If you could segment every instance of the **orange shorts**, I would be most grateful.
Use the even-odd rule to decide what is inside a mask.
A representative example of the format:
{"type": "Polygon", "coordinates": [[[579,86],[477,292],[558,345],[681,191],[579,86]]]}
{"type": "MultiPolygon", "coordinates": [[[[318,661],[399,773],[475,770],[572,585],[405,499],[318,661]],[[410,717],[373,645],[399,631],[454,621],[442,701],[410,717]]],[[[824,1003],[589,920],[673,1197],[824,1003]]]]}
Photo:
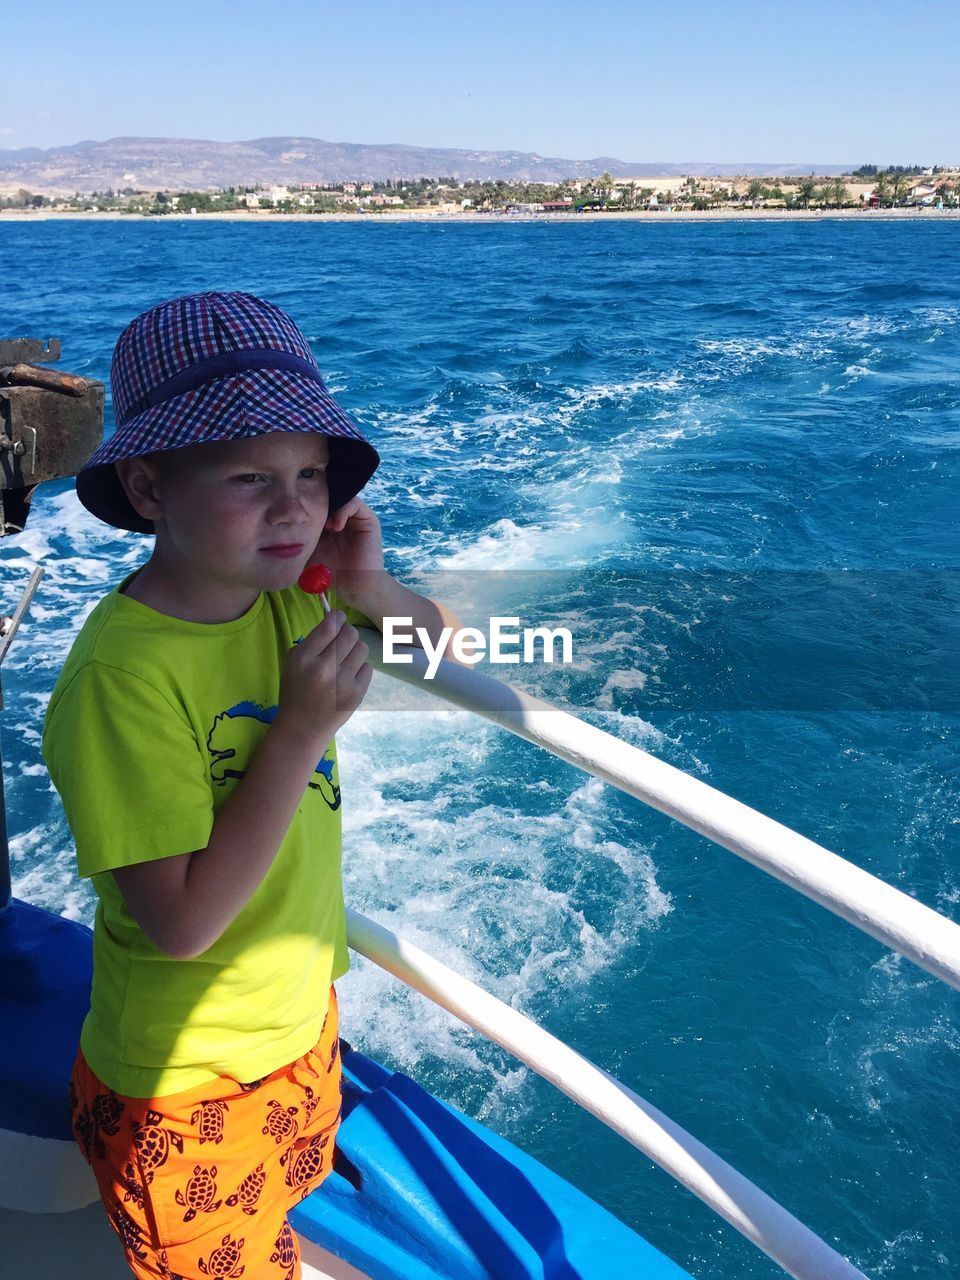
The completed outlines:
{"type": "Polygon", "coordinates": [[[101,1085],[79,1053],[71,1079],[70,1098],[74,1135],[97,1178],[100,1194],[134,1275],[145,1280],[239,1280],[298,1280],[301,1274],[298,1245],[286,1213],[318,1185],[331,1169],[341,1101],[337,1005],[332,988],[329,1009],[318,1044],[295,1062],[247,1085],[228,1079],[153,1100],[121,1096],[101,1085]]]}

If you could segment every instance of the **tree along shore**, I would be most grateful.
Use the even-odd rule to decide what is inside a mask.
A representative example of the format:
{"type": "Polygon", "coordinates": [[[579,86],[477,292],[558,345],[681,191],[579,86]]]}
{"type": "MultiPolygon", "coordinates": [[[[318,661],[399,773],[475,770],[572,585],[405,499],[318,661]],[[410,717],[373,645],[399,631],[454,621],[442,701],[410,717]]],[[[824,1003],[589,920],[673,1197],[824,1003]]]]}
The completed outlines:
{"type": "Polygon", "coordinates": [[[658,211],[708,213],[712,212],[841,210],[862,208],[897,209],[918,205],[949,209],[960,207],[960,173],[937,170],[916,173],[903,169],[879,172],[871,165],[847,177],[819,181],[812,176],[789,179],[731,179],[704,177],[616,180],[607,172],[589,180],[570,180],[556,185],[474,181],[458,182],[450,178],[344,183],[334,186],[323,185],[231,187],[223,190],[145,191],[129,187],[69,195],[32,192],[24,188],[0,195],[0,210],[29,210],[63,213],[110,213],[156,217],[180,214],[258,214],[266,211],[285,216],[414,214],[581,213],[628,213],[658,211]]]}
{"type": "MultiPolygon", "coordinates": [[[[905,207],[885,209],[848,208],[838,210],[802,209],[739,209],[704,211],[682,210],[599,212],[592,211],[557,213],[535,212],[489,212],[394,211],[377,216],[345,212],[316,214],[294,213],[278,215],[272,211],[195,213],[177,211],[165,219],[171,223],[187,221],[234,222],[251,224],[354,223],[365,225],[416,223],[437,223],[487,225],[536,222],[570,225],[587,222],[664,224],[668,223],[789,222],[844,221],[864,225],[879,222],[925,221],[930,222],[960,221],[960,208],[940,209],[905,207]]],[[[156,220],[152,215],[85,210],[0,209],[0,223],[35,221],[135,221],[156,220]]]]}

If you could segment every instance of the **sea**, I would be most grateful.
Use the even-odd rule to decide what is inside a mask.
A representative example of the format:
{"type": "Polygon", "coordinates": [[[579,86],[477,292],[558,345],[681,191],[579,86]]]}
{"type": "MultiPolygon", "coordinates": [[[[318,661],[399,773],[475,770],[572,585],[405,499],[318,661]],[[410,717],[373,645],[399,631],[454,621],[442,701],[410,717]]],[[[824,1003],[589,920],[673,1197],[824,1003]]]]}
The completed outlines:
{"type": "MultiPolygon", "coordinates": [[[[404,583],[449,602],[464,622],[486,631],[493,615],[571,632],[570,662],[535,647],[529,662],[482,667],[784,823],[954,919],[960,918],[960,639],[960,222],[822,218],[812,222],[679,222],[665,215],[647,220],[424,222],[33,221],[0,223],[0,336],[60,337],[64,370],[107,380],[112,343],[136,313],[173,295],[207,289],[247,289],[287,307],[306,333],[331,388],[383,455],[366,497],[382,522],[388,568],[404,583]]],[[[960,1276],[960,995],[781,883],[656,811],[483,720],[378,674],[366,703],[340,733],[346,900],[532,1017],[670,1115],[877,1280],[960,1276]]],[[[586,1190],[701,1280],[771,1280],[782,1272],[644,1156],[514,1060],[362,959],[341,984],[345,1038],[483,1121],[586,1190]]],[[[91,921],[95,899],[75,873],[69,833],[39,753],[43,710],[72,639],[96,600],[147,557],[149,540],[99,525],[62,480],[39,488],[25,532],[0,544],[0,607],[9,614],[35,565],[47,573],[4,666],[3,749],[15,892],[74,919],[91,921]]]]}

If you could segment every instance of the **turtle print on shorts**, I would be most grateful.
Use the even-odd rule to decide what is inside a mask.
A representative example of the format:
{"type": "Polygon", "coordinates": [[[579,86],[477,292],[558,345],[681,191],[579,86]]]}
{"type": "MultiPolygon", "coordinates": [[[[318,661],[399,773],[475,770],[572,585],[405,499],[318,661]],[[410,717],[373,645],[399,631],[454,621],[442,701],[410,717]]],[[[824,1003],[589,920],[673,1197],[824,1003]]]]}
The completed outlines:
{"type": "Polygon", "coordinates": [[[286,1166],[285,1181],[287,1186],[294,1190],[300,1190],[302,1199],[308,1193],[322,1169],[324,1162],[323,1152],[329,1141],[329,1135],[320,1134],[315,1137],[302,1149],[295,1153],[289,1152],[280,1158],[280,1164],[286,1166]]]}
{"type": "Polygon", "coordinates": [[[184,1149],[182,1136],[161,1126],[163,1115],[153,1110],[147,1110],[145,1117],[145,1124],[134,1126],[133,1139],[139,1161],[146,1183],[153,1181],[155,1170],[167,1161],[172,1146],[181,1155],[184,1149]]]}
{"type": "Polygon", "coordinates": [[[225,1202],[228,1206],[240,1205],[243,1213],[252,1216],[257,1212],[257,1203],[263,1190],[266,1179],[266,1175],[263,1170],[262,1162],[257,1168],[245,1177],[235,1193],[227,1198],[225,1202]]]}
{"type": "Polygon", "coordinates": [[[123,1199],[126,1204],[133,1200],[142,1211],[144,1204],[144,1189],[137,1176],[134,1164],[128,1161],[119,1182],[124,1192],[123,1199]]]}
{"type": "Polygon", "coordinates": [[[275,1242],[274,1251],[270,1257],[270,1262],[278,1264],[283,1270],[282,1280],[293,1280],[298,1254],[294,1236],[288,1221],[285,1221],[282,1229],[275,1242]]]}
{"type": "Polygon", "coordinates": [[[112,1136],[118,1132],[120,1123],[125,1107],[116,1094],[111,1091],[95,1097],[91,1110],[94,1122],[102,1132],[112,1136]]]}
{"type": "Polygon", "coordinates": [[[97,1138],[97,1131],[89,1106],[75,1107],[72,1113],[72,1126],[75,1138],[85,1158],[90,1162],[95,1154],[101,1158],[105,1158],[106,1151],[103,1143],[97,1138]]]}
{"type": "Polygon", "coordinates": [[[75,1137],[92,1166],[114,1231],[120,1237],[131,1273],[141,1280],[301,1280],[299,1244],[287,1221],[287,1213],[323,1181],[332,1166],[341,1105],[340,1071],[331,1069],[338,1034],[335,997],[331,991],[330,1014],[320,1041],[300,1059],[265,1076],[254,1088],[226,1077],[165,1098],[137,1099],[111,1093],[92,1073],[82,1054],[77,1057],[69,1100],[75,1137]]]}
{"type": "Polygon", "coordinates": [[[185,1223],[190,1221],[200,1212],[215,1212],[223,1202],[222,1199],[214,1199],[217,1193],[217,1185],[216,1181],[217,1167],[213,1166],[207,1169],[197,1164],[192,1175],[182,1190],[178,1188],[175,1194],[176,1203],[187,1210],[183,1217],[185,1223]]]}
{"type": "Polygon", "coordinates": [[[245,1239],[232,1240],[229,1232],[222,1240],[220,1245],[211,1252],[207,1259],[199,1258],[198,1263],[201,1272],[206,1276],[215,1277],[219,1280],[235,1280],[243,1275],[245,1268],[240,1262],[245,1239]]]}
{"type": "Polygon", "coordinates": [[[170,1270],[166,1250],[160,1249],[158,1256],[158,1263],[160,1274],[164,1280],[186,1280],[183,1276],[170,1270]]]}
{"type": "Polygon", "coordinates": [[[319,1099],[316,1098],[314,1091],[309,1085],[304,1087],[304,1092],[306,1099],[303,1109],[304,1121],[305,1125],[309,1126],[312,1115],[319,1103],[319,1099]]]}
{"type": "Polygon", "coordinates": [[[204,1101],[191,1117],[191,1124],[196,1125],[199,1121],[200,1143],[211,1141],[218,1144],[222,1141],[224,1125],[224,1116],[228,1108],[226,1103],[211,1101],[204,1101]]]}
{"type": "Polygon", "coordinates": [[[113,1136],[118,1133],[125,1106],[113,1091],[97,1094],[90,1104],[79,1105],[75,1089],[71,1086],[67,1093],[73,1119],[74,1135],[83,1152],[86,1159],[90,1160],[93,1154],[103,1157],[105,1150],[101,1135],[113,1136]]]}
{"type": "Polygon", "coordinates": [[[263,1134],[272,1136],[278,1145],[296,1138],[299,1128],[297,1121],[293,1119],[300,1109],[295,1106],[283,1107],[281,1103],[273,1100],[268,1103],[268,1110],[265,1124],[262,1130],[263,1134]]]}
{"type": "Polygon", "coordinates": [[[121,1241],[126,1252],[142,1260],[148,1256],[143,1237],[144,1233],[142,1228],[132,1216],[119,1204],[114,1206],[113,1210],[110,1216],[112,1224],[120,1237],[121,1241]]]}

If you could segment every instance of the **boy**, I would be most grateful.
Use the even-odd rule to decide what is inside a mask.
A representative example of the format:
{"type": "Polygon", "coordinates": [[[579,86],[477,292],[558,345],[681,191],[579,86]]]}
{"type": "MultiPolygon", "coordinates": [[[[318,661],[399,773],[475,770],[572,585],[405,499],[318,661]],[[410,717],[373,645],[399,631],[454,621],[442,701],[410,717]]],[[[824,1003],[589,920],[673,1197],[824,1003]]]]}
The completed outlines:
{"type": "Polygon", "coordinates": [[[176,299],[140,315],[119,338],[110,374],[118,429],[77,476],[77,494],[88,510],[118,528],[156,533],[148,563],[104,598],[83,626],[53,693],[44,728],[44,753],[75,839],[79,869],[97,891],[92,999],[70,1088],[74,1127],[134,1276],[188,1280],[221,1275],[293,1279],[301,1267],[286,1213],[330,1171],[340,1108],[335,980],[348,968],[340,871],[340,792],[333,737],[362,701],[372,674],[354,623],[381,626],[384,615],[409,615],[436,640],[453,615],[395,582],[384,570],[378,521],[357,495],[380,460],[329,394],[303,334],[279,308],[246,294],[208,293],[176,299]],[[328,613],[295,583],[311,560],[333,568],[338,597],[348,608],[328,613]]]}

